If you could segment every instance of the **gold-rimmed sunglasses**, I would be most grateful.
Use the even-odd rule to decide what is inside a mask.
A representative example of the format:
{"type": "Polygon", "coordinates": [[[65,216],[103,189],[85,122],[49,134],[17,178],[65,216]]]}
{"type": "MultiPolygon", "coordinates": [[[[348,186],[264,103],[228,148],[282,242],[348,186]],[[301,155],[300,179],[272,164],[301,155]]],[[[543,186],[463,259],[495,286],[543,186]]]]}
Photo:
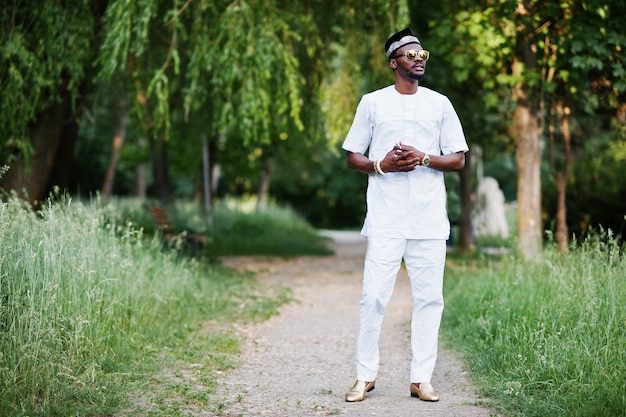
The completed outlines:
{"type": "Polygon", "coordinates": [[[409,49],[411,50],[407,50],[402,54],[397,55],[389,59],[395,59],[400,57],[403,55],[410,61],[416,60],[418,56],[421,60],[426,61],[428,60],[430,55],[429,51],[425,50],[417,50],[409,49]]]}

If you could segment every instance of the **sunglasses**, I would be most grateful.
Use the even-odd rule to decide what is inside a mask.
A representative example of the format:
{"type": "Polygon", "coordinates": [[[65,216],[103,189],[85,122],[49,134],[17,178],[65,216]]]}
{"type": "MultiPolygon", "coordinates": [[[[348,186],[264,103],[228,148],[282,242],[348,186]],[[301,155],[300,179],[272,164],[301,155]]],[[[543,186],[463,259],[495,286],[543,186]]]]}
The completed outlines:
{"type": "Polygon", "coordinates": [[[403,55],[410,61],[414,61],[418,57],[418,55],[421,60],[426,61],[428,60],[430,55],[429,51],[425,50],[421,50],[417,51],[418,50],[409,49],[411,50],[407,50],[402,54],[397,55],[391,58],[391,59],[395,59],[400,57],[403,55]]]}

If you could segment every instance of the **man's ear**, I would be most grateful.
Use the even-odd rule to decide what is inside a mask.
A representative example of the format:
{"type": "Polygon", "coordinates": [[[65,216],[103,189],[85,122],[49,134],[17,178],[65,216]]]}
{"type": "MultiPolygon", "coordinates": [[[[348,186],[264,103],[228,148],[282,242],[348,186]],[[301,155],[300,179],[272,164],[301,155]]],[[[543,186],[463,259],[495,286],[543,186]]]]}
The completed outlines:
{"type": "Polygon", "coordinates": [[[391,59],[389,63],[391,68],[394,70],[397,68],[397,65],[394,59],[391,59]]]}

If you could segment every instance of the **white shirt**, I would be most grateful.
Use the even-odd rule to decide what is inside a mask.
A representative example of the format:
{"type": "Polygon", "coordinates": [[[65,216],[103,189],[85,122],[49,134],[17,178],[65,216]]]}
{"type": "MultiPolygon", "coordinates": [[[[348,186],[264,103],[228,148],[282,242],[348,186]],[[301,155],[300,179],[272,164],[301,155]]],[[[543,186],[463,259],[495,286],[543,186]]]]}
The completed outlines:
{"type": "MultiPolygon", "coordinates": [[[[347,151],[364,154],[369,148],[368,157],[373,160],[382,160],[395,144],[402,142],[430,155],[438,155],[469,151],[459,118],[448,97],[422,86],[418,87],[417,93],[410,95],[399,94],[392,85],[363,96],[357,108],[353,123],[342,147],[347,151]]],[[[443,173],[429,168],[419,166],[412,172],[390,172],[383,176],[373,174],[369,176],[367,192],[367,215],[361,232],[363,235],[413,239],[448,239],[450,230],[446,206],[447,200],[443,173]]]]}

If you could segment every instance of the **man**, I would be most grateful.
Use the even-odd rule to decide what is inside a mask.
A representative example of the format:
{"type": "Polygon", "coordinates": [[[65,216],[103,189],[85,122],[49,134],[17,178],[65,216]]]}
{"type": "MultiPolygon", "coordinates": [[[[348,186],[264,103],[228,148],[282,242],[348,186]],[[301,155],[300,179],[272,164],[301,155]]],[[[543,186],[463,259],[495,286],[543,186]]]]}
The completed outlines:
{"type": "Polygon", "coordinates": [[[395,76],[395,84],[364,95],[358,105],[353,123],[343,144],[348,167],[368,175],[367,200],[367,213],[361,233],[367,237],[368,245],[365,258],[358,334],[356,346],[356,365],[357,381],[344,397],[347,402],[362,401],[368,392],[374,389],[379,366],[379,338],[385,308],[392,294],[396,278],[403,259],[411,282],[413,301],[411,325],[411,346],[410,395],[425,401],[439,401],[439,395],[430,383],[436,360],[438,334],[443,308],[442,292],[446,245],[450,230],[446,207],[446,194],[443,172],[461,170],[464,166],[468,148],[458,116],[448,98],[418,84],[425,76],[425,68],[429,55],[411,29],[405,29],[391,36],[384,46],[389,65],[395,76]]]}

